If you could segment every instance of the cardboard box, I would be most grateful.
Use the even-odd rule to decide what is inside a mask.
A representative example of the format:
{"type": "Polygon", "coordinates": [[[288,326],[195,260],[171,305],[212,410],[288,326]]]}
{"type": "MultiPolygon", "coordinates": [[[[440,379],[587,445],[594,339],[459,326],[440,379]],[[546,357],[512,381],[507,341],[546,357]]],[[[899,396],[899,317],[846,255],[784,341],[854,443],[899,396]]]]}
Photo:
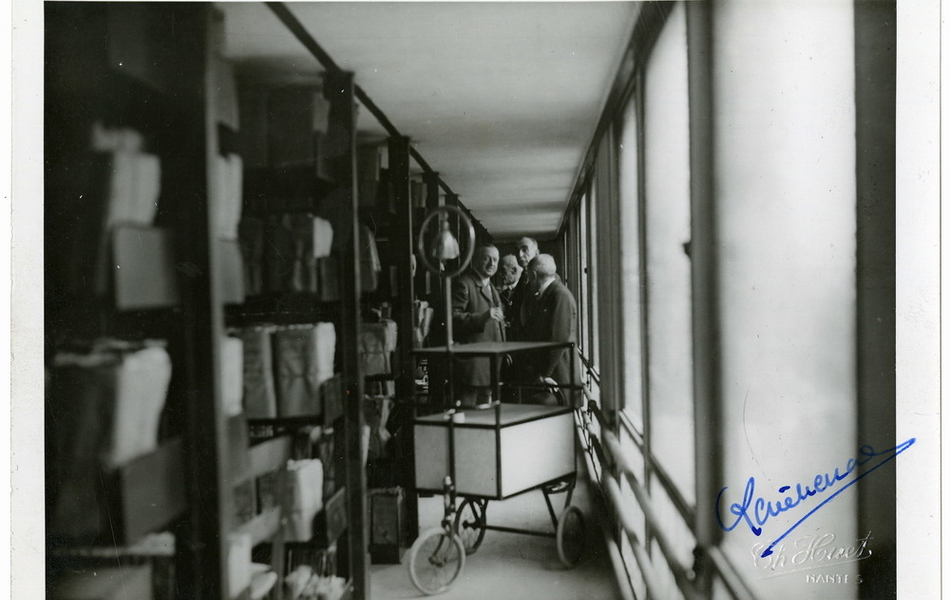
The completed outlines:
{"type": "Polygon", "coordinates": [[[106,39],[108,54],[108,63],[111,68],[156,90],[168,93],[173,92],[175,73],[169,68],[170,62],[167,58],[167,27],[173,14],[164,14],[145,4],[121,4],[108,7],[108,32],[106,39]]]}
{"type": "Polygon", "coordinates": [[[339,374],[321,384],[320,394],[322,402],[323,412],[323,423],[325,427],[332,428],[337,419],[343,416],[344,410],[342,388],[342,380],[339,374]]]}
{"type": "Polygon", "coordinates": [[[317,157],[313,134],[314,111],[315,105],[321,98],[318,90],[310,88],[285,88],[270,90],[267,97],[267,133],[269,165],[277,166],[313,165],[315,173],[317,157]]]}
{"type": "Polygon", "coordinates": [[[163,443],[154,451],[136,458],[112,471],[106,470],[97,459],[79,456],[72,461],[61,461],[52,476],[74,482],[79,475],[86,473],[90,475],[69,488],[60,490],[49,527],[49,534],[79,543],[132,544],[147,534],[166,526],[186,509],[183,445],[180,437],[163,443]],[[59,507],[67,504],[69,509],[61,511],[59,507]],[[84,510],[76,510],[77,505],[84,510]]]}
{"type": "Polygon", "coordinates": [[[224,304],[242,304],[245,299],[245,273],[244,260],[239,241],[217,239],[218,260],[217,273],[215,278],[219,300],[224,304]]]}
{"type": "Polygon", "coordinates": [[[325,501],[323,510],[317,514],[314,524],[314,534],[313,541],[321,547],[326,547],[335,542],[342,532],[347,528],[348,522],[346,508],[346,488],[341,486],[334,495],[325,501]]]}
{"type": "Polygon", "coordinates": [[[279,487],[279,472],[271,472],[256,478],[257,500],[258,511],[262,512],[269,509],[280,506],[279,487]]]}
{"type": "Polygon", "coordinates": [[[380,186],[380,147],[373,145],[358,145],[357,150],[357,183],[358,205],[363,206],[377,206],[380,186]]]}
{"type": "Polygon", "coordinates": [[[241,154],[244,161],[245,167],[265,167],[269,164],[268,155],[267,130],[267,91],[262,88],[253,88],[241,87],[238,92],[238,105],[240,120],[240,131],[242,143],[242,149],[241,154]]]}
{"type": "Polygon", "coordinates": [[[71,573],[58,582],[50,585],[49,596],[51,600],[124,600],[133,598],[137,600],[150,600],[154,598],[152,586],[152,573],[151,565],[146,565],[88,569],[80,573],[71,573]]]}
{"type": "MultiPolygon", "coordinates": [[[[336,257],[319,258],[317,264],[318,280],[318,295],[320,300],[327,302],[338,301],[340,298],[340,273],[339,262],[336,257]]],[[[334,242],[338,239],[335,235],[334,242]]]]}
{"type": "Polygon", "coordinates": [[[370,553],[374,564],[398,564],[401,560],[408,538],[407,531],[408,514],[403,489],[398,487],[370,490],[371,520],[370,553]]]}
{"type": "Polygon", "coordinates": [[[228,418],[227,422],[228,448],[228,469],[230,481],[235,482],[243,481],[247,476],[249,469],[249,434],[247,422],[243,415],[228,418]]]}
{"type": "Polygon", "coordinates": [[[180,302],[178,281],[174,266],[174,239],[171,231],[157,228],[130,226],[116,226],[112,236],[112,265],[109,265],[114,285],[115,305],[118,310],[132,310],[174,306],[180,302]]]}
{"type": "Polygon", "coordinates": [[[233,504],[234,524],[239,525],[248,522],[256,516],[257,512],[254,481],[247,480],[233,486],[233,504]]]}
{"type": "Polygon", "coordinates": [[[140,538],[167,525],[186,509],[184,473],[184,454],[182,440],[177,438],[163,444],[154,452],[135,459],[119,469],[118,485],[123,521],[123,541],[130,542],[140,538]]]}
{"type": "Polygon", "coordinates": [[[406,527],[407,517],[404,493],[401,487],[370,490],[372,527],[371,534],[371,543],[376,544],[400,544],[406,540],[406,527]]]}

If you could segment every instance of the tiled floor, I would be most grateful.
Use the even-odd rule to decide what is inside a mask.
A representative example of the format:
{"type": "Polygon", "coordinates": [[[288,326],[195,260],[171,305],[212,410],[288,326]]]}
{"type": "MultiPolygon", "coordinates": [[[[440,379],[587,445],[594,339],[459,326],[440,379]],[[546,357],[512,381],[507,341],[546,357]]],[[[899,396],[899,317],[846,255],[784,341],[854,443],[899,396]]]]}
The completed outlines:
{"type": "MultiPolygon", "coordinates": [[[[572,504],[581,508],[586,520],[587,539],[584,556],[578,566],[568,571],[559,562],[554,539],[492,531],[487,531],[483,543],[475,554],[467,558],[464,569],[452,588],[438,597],[447,600],[500,600],[515,599],[550,600],[598,600],[618,597],[614,576],[587,489],[580,484],[575,492],[572,504]]],[[[536,490],[508,500],[488,502],[488,524],[544,531],[554,531],[541,491],[536,490]]],[[[410,581],[407,564],[408,551],[401,565],[372,565],[371,570],[371,599],[376,600],[390,600],[423,597],[410,581]]],[[[420,523],[423,529],[438,525],[442,515],[442,497],[420,498],[420,523]]],[[[554,497],[556,510],[563,508],[564,498],[563,494],[554,497]]]]}

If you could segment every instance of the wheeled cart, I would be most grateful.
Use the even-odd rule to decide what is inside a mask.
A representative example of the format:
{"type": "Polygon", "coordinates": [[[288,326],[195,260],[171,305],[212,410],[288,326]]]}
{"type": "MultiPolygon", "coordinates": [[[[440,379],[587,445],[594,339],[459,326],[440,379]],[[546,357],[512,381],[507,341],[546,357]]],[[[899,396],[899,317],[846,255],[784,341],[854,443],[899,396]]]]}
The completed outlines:
{"type": "MultiPolygon", "coordinates": [[[[410,578],[419,590],[431,595],[449,589],[464,567],[465,556],[473,554],[479,547],[487,530],[552,537],[556,539],[558,555],[564,566],[571,567],[579,561],[583,547],[584,521],[581,510],[570,505],[576,481],[575,407],[501,403],[496,400],[488,409],[447,410],[414,419],[414,466],[417,493],[445,493],[445,516],[441,526],[422,533],[411,549],[409,559],[410,578]],[[537,489],[542,491],[555,531],[539,531],[490,525],[486,520],[489,500],[503,500],[537,489]],[[557,515],[551,496],[566,493],[563,510],[557,515]],[[463,499],[459,509],[455,510],[456,495],[463,499]]],[[[515,352],[542,351],[566,347],[573,352],[572,344],[503,343],[456,344],[451,353],[455,356],[489,356],[494,367],[503,355],[515,352]]],[[[493,398],[501,398],[500,385],[495,377],[493,398]]],[[[445,348],[421,351],[446,354],[445,348]]]]}

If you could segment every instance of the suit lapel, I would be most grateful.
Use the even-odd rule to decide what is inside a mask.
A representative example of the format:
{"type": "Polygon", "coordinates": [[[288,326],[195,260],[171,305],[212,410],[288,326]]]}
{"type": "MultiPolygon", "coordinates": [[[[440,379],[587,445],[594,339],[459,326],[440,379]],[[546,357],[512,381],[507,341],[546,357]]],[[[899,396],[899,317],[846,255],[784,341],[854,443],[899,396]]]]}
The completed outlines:
{"type": "Polygon", "coordinates": [[[523,305],[525,308],[523,314],[529,319],[533,321],[537,321],[543,313],[547,312],[551,309],[547,304],[553,293],[553,287],[559,283],[555,281],[550,284],[540,293],[536,295],[526,294],[525,301],[523,305]]]}
{"type": "Polygon", "coordinates": [[[521,310],[522,322],[529,330],[534,331],[538,313],[542,310],[541,303],[545,293],[534,295],[526,288],[521,310]]]}
{"type": "Polygon", "coordinates": [[[478,287],[481,294],[489,303],[493,307],[498,305],[497,299],[493,297],[493,292],[494,290],[490,283],[486,286],[482,287],[476,282],[476,286],[478,287]]]}
{"type": "MultiPolygon", "coordinates": [[[[490,293],[494,299],[492,301],[494,306],[504,309],[500,294],[494,286],[490,286],[490,293]]],[[[506,328],[502,322],[495,325],[499,328],[498,329],[501,341],[506,341],[506,328]]]]}
{"type": "Polygon", "coordinates": [[[540,304],[553,293],[553,287],[559,283],[557,281],[553,281],[536,297],[536,303],[540,304]]]}

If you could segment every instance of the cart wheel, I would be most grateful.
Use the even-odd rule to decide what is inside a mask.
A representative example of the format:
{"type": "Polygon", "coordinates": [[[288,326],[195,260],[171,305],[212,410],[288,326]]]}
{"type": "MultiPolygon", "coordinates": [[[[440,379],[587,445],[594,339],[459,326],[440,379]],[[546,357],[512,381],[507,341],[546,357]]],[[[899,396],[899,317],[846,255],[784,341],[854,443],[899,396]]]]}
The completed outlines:
{"type": "Polygon", "coordinates": [[[487,505],[483,505],[477,500],[469,498],[464,500],[459,509],[454,524],[456,534],[461,538],[466,554],[471,555],[476,552],[483,540],[486,530],[486,520],[485,516],[487,505]]]}
{"type": "Polygon", "coordinates": [[[410,579],[417,589],[428,596],[448,591],[464,568],[465,554],[462,542],[458,535],[447,533],[442,527],[427,530],[416,540],[411,549],[408,563],[410,579]]]}
{"type": "Polygon", "coordinates": [[[576,565],[580,559],[583,550],[585,534],[585,525],[583,514],[576,506],[570,506],[563,512],[558,520],[556,535],[557,549],[559,558],[564,566],[570,568],[576,565]]]}

